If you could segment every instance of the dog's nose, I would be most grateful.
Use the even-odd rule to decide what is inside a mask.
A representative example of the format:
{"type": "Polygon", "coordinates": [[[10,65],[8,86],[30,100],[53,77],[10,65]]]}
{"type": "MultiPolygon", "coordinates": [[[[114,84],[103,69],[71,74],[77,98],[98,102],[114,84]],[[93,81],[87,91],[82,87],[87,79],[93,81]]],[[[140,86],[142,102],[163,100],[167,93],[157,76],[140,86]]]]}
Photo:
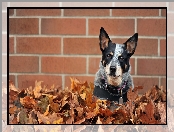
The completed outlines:
{"type": "Polygon", "coordinates": [[[117,72],[116,71],[116,67],[115,66],[111,66],[110,68],[110,72],[113,73],[117,72]]]}

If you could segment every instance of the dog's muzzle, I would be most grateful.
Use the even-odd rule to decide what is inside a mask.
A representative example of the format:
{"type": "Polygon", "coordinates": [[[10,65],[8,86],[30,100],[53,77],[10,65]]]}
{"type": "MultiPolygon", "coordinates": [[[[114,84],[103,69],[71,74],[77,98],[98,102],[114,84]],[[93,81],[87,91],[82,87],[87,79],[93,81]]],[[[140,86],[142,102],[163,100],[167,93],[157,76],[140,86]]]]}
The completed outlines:
{"type": "Polygon", "coordinates": [[[115,77],[116,76],[115,72],[116,74],[116,66],[110,66],[110,75],[115,77]]]}

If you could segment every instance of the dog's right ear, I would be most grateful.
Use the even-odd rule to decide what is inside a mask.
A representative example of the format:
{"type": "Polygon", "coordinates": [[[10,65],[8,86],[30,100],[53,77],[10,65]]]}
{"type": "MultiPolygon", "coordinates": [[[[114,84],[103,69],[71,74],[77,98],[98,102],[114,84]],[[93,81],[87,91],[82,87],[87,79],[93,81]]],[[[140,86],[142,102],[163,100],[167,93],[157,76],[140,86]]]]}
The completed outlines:
{"type": "Polygon", "coordinates": [[[109,44],[110,39],[107,33],[102,26],[100,30],[99,40],[100,42],[99,41],[100,49],[102,52],[104,49],[108,47],[108,42],[109,44]]]}

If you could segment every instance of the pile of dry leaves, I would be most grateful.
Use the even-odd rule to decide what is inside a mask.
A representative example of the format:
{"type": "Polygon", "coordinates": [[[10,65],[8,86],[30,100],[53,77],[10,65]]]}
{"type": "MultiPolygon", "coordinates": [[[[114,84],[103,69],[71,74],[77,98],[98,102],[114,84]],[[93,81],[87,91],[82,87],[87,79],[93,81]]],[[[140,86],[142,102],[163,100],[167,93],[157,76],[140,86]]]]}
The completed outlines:
{"type": "Polygon", "coordinates": [[[153,87],[143,95],[138,95],[138,89],[142,89],[142,87],[135,87],[133,91],[130,89],[128,92],[128,99],[129,101],[122,105],[117,105],[117,108],[111,111],[108,107],[110,104],[110,102],[106,100],[100,100],[93,97],[94,84],[85,82],[83,83],[76,79],[71,79],[71,88],[66,88],[62,90],[53,86],[51,88],[43,87],[41,85],[42,81],[39,82],[35,81],[35,86],[33,89],[32,87],[25,89],[19,91],[13,84],[11,81],[9,84],[9,124],[166,124],[166,91],[156,86],[153,87]]]}

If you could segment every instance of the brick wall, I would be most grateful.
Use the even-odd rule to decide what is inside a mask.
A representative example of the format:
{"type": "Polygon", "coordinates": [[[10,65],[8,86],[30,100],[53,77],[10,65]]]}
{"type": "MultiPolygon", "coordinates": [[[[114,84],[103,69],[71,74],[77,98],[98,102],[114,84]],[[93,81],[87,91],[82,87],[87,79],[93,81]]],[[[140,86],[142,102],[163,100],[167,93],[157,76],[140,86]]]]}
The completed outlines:
{"type": "Polygon", "coordinates": [[[54,84],[59,86],[66,87],[66,86],[70,87],[70,81],[69,77],[77,77],[79,80],[84,81],[93,82],[95,74],[98,70],[101,54],[98,43],[99,43],[98,37],[100,28],[102,25],[108,33],[113,42],[122,43],[126,41],[131,36],[137,31],[139,34],[139,39],[137,49],[131,60],[132,71],[131,71],[134,81],[134,85],[141,85],[149,89],[151,86],[156,84],[161,86],[162,85],[166,88],[166,9],[53,9],[24,9],[10,9],[9,12],[9,59],[9,70],[10,74],[9,78],[14,81],[16,86],[20,88],[26,88],[34,85],[35,80],[42,80],[44,85],[48,85],[48,87],[54,84]]]}

